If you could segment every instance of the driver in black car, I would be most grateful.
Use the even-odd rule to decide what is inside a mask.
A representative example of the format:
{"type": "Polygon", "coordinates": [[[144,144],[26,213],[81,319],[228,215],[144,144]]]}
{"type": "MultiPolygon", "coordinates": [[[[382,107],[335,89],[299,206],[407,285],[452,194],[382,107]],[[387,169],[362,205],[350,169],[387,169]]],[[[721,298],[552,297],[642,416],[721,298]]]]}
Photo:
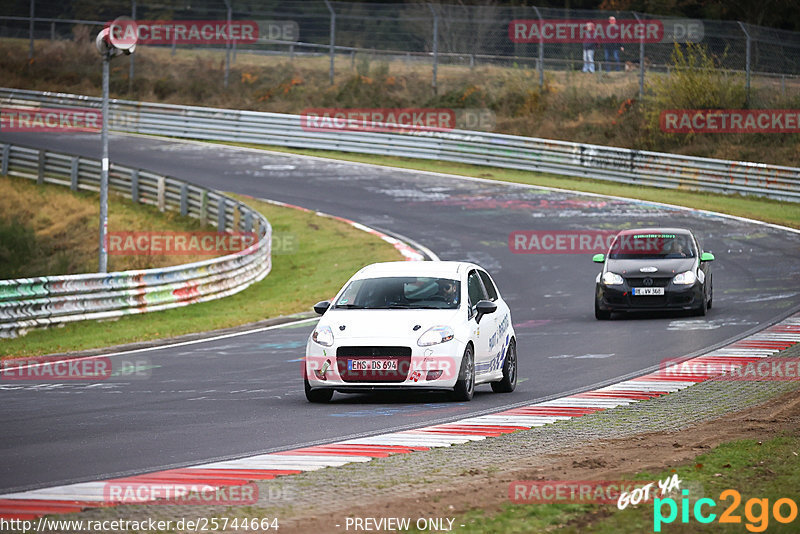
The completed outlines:
{"type": "Polygon", "coordinates": [[[672,257],[683,258],[690,256],[689,252],[683,240],[675,238],[671,244],[671,247],[668,254],[672,257]]]}

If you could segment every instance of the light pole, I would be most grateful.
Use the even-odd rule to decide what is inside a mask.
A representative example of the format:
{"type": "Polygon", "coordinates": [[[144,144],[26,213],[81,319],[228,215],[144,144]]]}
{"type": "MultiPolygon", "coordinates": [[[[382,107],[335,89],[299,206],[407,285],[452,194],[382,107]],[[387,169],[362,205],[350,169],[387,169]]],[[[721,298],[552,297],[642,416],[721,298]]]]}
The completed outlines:
{"type": "Polygon", "coordinates": [[[129,55],[134,53],[136,42],[136,26],[134,22],[118,18],[109,26],[98,33],[95,44],[98,51],[102,57],[102,100],[101,119],[102,123],[101,134],[102,155],[101,160],[100,193],[99,250],[99,272],[103,273],[107,272],[107,252],[106,239],[108,219],[108,178],[109,164],[108,151],[109,63],[111,58],[123,54],[129,55]]]}

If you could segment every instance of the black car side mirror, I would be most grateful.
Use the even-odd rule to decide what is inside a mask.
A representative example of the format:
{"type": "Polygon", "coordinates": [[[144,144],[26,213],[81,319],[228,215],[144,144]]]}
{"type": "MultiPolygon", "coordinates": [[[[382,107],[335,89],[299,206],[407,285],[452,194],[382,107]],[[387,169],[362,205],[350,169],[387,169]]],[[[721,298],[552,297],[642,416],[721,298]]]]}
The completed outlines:
{"type": "Polygon", "coordinates": [[[476,319],[476,323],[480,323],[481,318],[485,315],[493,313],[497,310],[497,305],[493,302],[486,300],[480,300],[476,305],[477,314],[476,319]]]}
{"type": "Polygon", "coordinates": [[[322,315],[325,313],[330,306],[330,301],[321,301],[314,305],[313,309],[317,314],[322,315]]]}

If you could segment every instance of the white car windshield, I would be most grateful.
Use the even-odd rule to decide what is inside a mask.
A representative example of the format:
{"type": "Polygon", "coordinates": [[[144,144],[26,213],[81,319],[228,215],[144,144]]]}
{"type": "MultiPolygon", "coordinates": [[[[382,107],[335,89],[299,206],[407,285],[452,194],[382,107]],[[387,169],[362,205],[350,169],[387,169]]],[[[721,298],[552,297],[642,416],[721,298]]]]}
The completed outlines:
{"type": "Polygon", "coordinates": [[[353,280],[344,290],[334,305],[334,309],[457,309],[460,301],[460,282],[452,279],[431,277],[385,277],[353,280]]]}

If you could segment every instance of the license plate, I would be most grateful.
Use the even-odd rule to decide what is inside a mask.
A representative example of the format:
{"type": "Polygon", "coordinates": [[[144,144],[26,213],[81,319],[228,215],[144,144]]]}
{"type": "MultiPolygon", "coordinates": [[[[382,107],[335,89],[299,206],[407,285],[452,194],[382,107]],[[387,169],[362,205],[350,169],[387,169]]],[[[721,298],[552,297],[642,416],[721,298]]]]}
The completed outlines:
{"type": "Polygon", "coordinates": [[[348,370],[353,371],[397,371],[398,367],[398,360],[394,359],[350,359],[348,362],[348,370]]]}
{"type": "Polygon", "coordinates": [[[632,295],[639,296],[653,296],[664,295],[664,287],[643,287],[641,288],[632,288],[632,295]]]}

